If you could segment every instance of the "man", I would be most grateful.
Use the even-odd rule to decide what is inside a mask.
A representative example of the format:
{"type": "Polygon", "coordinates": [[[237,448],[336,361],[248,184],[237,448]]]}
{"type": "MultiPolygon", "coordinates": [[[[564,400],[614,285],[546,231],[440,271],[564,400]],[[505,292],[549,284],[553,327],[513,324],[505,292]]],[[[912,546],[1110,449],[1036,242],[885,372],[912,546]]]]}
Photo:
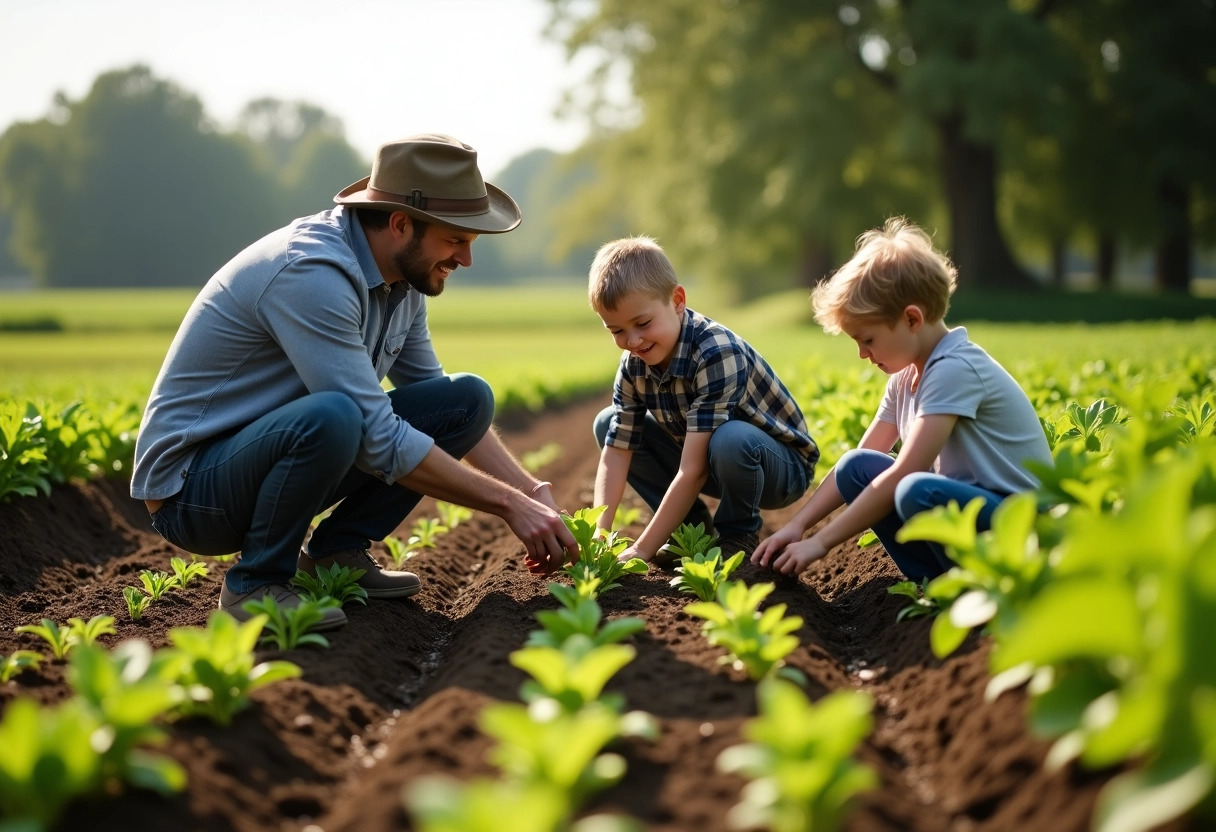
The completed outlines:
{"type": "MultiPolygon", "coordinates": [[[[367,549],[396,529],[424,494],[501,516],[526,547],[528,568],[535,572],[550,572],[578,551],[547,486],[526,473],[492,430],[493,394],[484,380],[469,374],[445,375],[431,345],[425,297],[439,295],[454,269],[472,264],[471,245],[479,234],[510,232],[522,218],[509,195],[482,180],[474,149],[446,135],[414,135],[379,147],[371,174],[334,196],[338,207],[295,221],[252,244],[213,275],[185,316],[152,390],[137,443],[131,495],[146,502],[155,530],[177,547],[202,555],[242,552],[226,575],[218,605],[243,621],[249,617],[241,605],[268,595],[289,607],[301,599],[288,584],[298,567],[314,575],[317,566],[335,564],[368,570],[360,582],[373,598],[409,597],[421,589],[416,574],[381,569],[367,549]],[[300,549],[313,517],[337,502],[335,508],[300,549]],[[386,393],[379,382],[387,375],[395,388],[386,393]]],[[[330,629],[346,623],[342,610],[330,610],[317,628],[330,629]]]]}

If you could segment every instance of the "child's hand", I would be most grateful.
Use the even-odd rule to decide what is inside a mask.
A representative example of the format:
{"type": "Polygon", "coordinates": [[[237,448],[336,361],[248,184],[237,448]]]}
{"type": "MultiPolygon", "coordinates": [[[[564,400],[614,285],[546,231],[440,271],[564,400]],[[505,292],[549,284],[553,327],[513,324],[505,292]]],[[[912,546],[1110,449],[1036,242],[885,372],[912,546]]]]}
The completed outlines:
{"type": "Polygon", "coordinates": [[[793,531],[788,527],[784,527],[764,540],[758,545],[750,559],[751,563],[766,567],[790,545],[799,542],[802,538],[802,533],[793,531]]]}
{"type": "Polygon", "coordinates": [[[624,563],[635,557],[649,563],[653,560],[653,555],[646,552],[638,548],[636,544],[626,549],[618,555],[618,562],[624,563]]]}
{"type": "Polygon", "coordinates": [[[823,557],[828,553],[828,549],[813,537],[804,541],[788,545],[783,552],[773,560],[772,568],[777,572],[788,575],[797,575],[806,569],[810,564],[823,557]]]}

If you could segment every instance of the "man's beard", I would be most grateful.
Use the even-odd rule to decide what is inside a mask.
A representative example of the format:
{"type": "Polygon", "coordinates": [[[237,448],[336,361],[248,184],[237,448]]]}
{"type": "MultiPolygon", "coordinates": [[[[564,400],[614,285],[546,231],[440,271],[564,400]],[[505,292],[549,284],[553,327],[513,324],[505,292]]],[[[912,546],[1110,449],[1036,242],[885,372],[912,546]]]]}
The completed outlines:
{"type": "MultiPolygon", "coordinates": [[[[442,293],[445,287],[446,279],[432,275],[438,262],[425,260],[421,250],[421,239],[415,235],[404,249],[394,255],[394,263],[409,285],[426,296],[436,296],[442,293]]],[[[454,270],[460,264],[444,262],[444,266],[454,270]]]]}

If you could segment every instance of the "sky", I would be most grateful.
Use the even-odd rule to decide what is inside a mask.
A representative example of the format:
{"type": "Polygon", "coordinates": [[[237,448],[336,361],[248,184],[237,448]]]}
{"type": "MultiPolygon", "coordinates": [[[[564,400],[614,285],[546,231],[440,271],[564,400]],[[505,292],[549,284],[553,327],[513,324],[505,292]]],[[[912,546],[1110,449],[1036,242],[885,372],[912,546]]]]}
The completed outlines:
{"type": "Polygon", "coordinates": [[[33,121],[46,115],[57,90],[74,100],[84,97],[99,73],[140,63],[200,98],[209,116],[228,127],[247,102],[262,97],[309,101],[342,118],[348,141],[369,161],[380,143],[414,133],[445,132],[477,148],[483,174],[490,178],[521,153],[541,146],[561,151],[574,148],[586,133],[581,123],[555,117],[562,92],[583,76],[566,60],[564,48],[541,37],[549,9],[542,0],[111,0],[0,0],[0,132],[16,121],[33,121]]]}

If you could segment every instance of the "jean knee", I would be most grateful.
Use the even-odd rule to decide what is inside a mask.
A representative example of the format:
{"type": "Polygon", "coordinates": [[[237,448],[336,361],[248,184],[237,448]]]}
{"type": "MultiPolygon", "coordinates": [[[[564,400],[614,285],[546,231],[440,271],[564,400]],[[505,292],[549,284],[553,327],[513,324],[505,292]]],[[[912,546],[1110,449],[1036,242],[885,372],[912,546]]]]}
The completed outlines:
{"type": "Polygon", "coordinates": [[[467,405],[470,423],[476,424],[485,423],[482,432],[488,430],[493,420],[495,408],[495,399],[492,387],[482,377],[469,373],[459,373],[448,376],[458,396],[467,405]]]}
{"type": "Polygon", "coordinates": [[[928,472],[914,472],[905,476],[897,483],[894,495],[894,502],[897,513],[901,519],[906,520],[939,504],[934,495],[934,481],[939,476],[928,472]]]}
{"type": "Polygon", "coordinates": [[[843,454],[834,467],[834,476],[837,488],[846,502],[850,503],[857,498],[876,476],[892,464],[893,460],[888,455],[866,449],[851,449],[843,454]]]}
{"type": "Polygon", "coordinates": [[[356,402],[346,394],[334,391],[329,391],[309,395],[306,399],[307,406],[303,415],[310,429],[308,433],[336,453],[342,451],[348,452],[353,459],[362,439],[364,418],[361,410],[356,402]]]}
{"type": "Polygon", "coordinates": [[[593,424],[593,433],[598,446],[602,449],[604,447],[614,411],[614,407],[610,406],[600,411],[595,418],[593,424]]]}

